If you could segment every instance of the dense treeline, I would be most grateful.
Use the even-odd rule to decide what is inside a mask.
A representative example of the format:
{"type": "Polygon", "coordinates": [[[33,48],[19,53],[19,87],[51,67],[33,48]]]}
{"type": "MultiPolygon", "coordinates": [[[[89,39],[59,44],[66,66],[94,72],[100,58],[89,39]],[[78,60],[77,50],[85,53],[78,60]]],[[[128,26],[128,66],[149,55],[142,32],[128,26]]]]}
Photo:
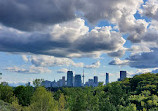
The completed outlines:
{"type": "Polygon", "coordinates": [[[56,91],[50,91],[50,89],[46,89],[38,84],[41,82],[39,81],[34,82],[37,83],[35,88],[34,88],[30,86],[19,86],[15,88],[10,87],[7,83],[1,83],[0,86],[0,111],[158,111],[158,74],[152,74],[149,73],[145,74],[137,75],[132,78],[126,78],[125,80],[121,81],[114,82],[104,86],[101,83],[98,87],[92,88],[94,87],[74,88],[62,88],[56,91]]]}

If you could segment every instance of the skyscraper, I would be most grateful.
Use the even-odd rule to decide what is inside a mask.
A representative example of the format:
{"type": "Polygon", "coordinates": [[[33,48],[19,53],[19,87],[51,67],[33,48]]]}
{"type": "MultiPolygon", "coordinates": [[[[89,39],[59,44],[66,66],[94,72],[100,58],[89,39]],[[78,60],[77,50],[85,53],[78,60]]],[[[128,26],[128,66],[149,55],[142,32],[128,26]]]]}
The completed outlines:
{"type": "Polygon", "coordinates": [[[95,87],[98,86],[98,76],[94,76],[94,85],[95,87]]]}
{"type": "Polygon", "coordinates": [[[82,83],[81,85],[81,75],[75,75],[75,81],[74,86],[77,87],[81,87],[82,83]]]}
{"type": "Polygon", "coordinates": [[[83,77],[82,75],[83,79],[83,83],[82,83],[84,87],[84,76],[85,78],[84,73],[84,68],[83,70],[83,77]]]}
{"type": "Polygon", "coordinates": [[[106,73],[106,77],[105,84],[108,84],[109,82],[109,73],[106,73]]]}
{"type": "Polygon", "coordinates": [[[65,86],[65,76],[63,76],[62,79],[62,85],[65,86]]]}
{"type": "Polygon", "coordinates": [[[125,79],[127,74],[126,75],[126,71],[120,71],[120,80],[121,80],[125,79]]]}
{"type": "Polygon", "coordinates": [[[73,85],[73,72],[72,71],[68,71],[67,74],[67,86],[72,87],[73,85]]]}

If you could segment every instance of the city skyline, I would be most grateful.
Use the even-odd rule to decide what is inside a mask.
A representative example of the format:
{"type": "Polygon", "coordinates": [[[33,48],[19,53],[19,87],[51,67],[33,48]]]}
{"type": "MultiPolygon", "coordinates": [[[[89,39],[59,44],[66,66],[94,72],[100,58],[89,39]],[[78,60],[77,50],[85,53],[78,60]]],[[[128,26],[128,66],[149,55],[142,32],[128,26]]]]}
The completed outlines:
{"type": "Polygon", "coordinates": [[[51,80],[53,79],[58,80],[65,76],[67,71],[71,69],[75,74],[79,74],[83,73],[83,68],[85,71],[84,77],[85,83],[89,79],[94,79],[91,77],[98,76],[100,81],[106,81],[102,78],[106,76],[107,71],[110,75],[109,82],[117,81],[120,76],[118,72],[121,70],[127,71],[127,77],[132,77],[133,75],[148,72],[157,73],[158,71],[158,17],[158,4],[157,0],[99,0],[101,1],[93,0],[70,0],[66,1],[50,0],[38,0],[38,2],[34,0],[13,0],[11,3],[10,0],[1,0],[0,4],[0,72],[2,73],[0,82],[5,81],[13,85],[23,84],[38,78],[42,78],[46,80],[51,80]]]}
{"type": "MultiPolygon", "coordinates": [[[[87,86],[96,87],[100,84],[98,83],[102,83],[104,85],[108,85],[106,84],[110,83],[109,81],[110,75],[109,77],[109,73],[106,73],[105,80],[105,84],[104,81],[100,81],[98,80],[98,76],[94,76],[93,79],[87,79],[89,80],[84,83],[84,77],[82,80],[81,76],[82,78],[84,74],[84,72],[83,70],[83,74],[75,74],[74,76],[73,71],[69,71],[71,70],[67,71],[67,79],[65,82],[65,76],[62,76],[62,79],[60,79],[56,81],[54,80],[55,81],[42,80],[44,81],[40,84],[43,86],[47,88],[50,87],[83,87],[87,86]]],[[[127,79],[127,75],[126,71],[120,71],[120,78],[119,76],[118,81],[121,81],[125,79],[126,77],[127,79]]],[[[31,82],[27,83],[30,84],[30,83],[31,82]]]]}

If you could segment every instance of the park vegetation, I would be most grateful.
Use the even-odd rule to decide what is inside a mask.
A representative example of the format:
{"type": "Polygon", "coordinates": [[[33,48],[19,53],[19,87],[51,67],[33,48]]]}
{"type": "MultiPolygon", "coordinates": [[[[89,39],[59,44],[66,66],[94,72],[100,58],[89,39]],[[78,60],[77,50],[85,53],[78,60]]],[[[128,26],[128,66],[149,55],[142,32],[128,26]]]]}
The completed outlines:
{"type": "Polygon", "coordinates": [[[127,78],[122,81],[113,82],[108,84],[105,86],[101,84],[100,83],[98,87],[84,87],[78,88],[70,87],[72,88],[67,87],[59,88],[55,90],[51,88],[47,89],[39,85],[42,80],[35,80],[34,83],[35,87],[29,86],[28,85],[24,86],[18,86],[14,88],[9,86],[8,84],[4,82],[0,84],[0,111],[158,111],[158,74],[154,74],[148,73],[147,74],[135,75],[135,76],[131,78],[127,78]]]}

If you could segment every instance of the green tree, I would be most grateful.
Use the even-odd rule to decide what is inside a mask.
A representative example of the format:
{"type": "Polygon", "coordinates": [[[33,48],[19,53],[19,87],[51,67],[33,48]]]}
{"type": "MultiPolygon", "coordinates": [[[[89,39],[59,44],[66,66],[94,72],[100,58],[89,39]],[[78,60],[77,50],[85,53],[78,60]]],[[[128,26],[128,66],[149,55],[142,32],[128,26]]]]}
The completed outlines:
{"type": "Polygon", "coordinates": [[[45,80],[43,79],[35,79],[33,82],[34,87],[38,87],[42,85],[40,84],[45,80]]]}
{"type": "Polygon", "coordinates": [[[34,93],[32,97],[31,104],[29,109],[32,111],[58,111],[58,105],[57,101],[55,101],[51,92],[47,91],[46,90],[44,87],[38,87],[34,93]]]}
{"type": "Polygon", "coordinates": [[[12,87],[8,86],[8,84],[7,83],[3,84],[5,83],[1,83],[0,86],[0,99],[6,102],[11,103],[13,100],[14,96],[13,95],[13,91],[12,87]]]}
{"type": "Polygon", "coordinates": [[[33,87],[29,86],[19,86],[15,88],[14,91],[15,96],[18,98],[19,102],[19,104],[23,106],[27,106],[30,105],[30,101],[34,91],[33,87]]]}
{"type": "Polygon", "coordinates": [[[61,92],[59,100],[59,111],[65,111],[65,107],[66,103],[65,97],[61,92]]]}

